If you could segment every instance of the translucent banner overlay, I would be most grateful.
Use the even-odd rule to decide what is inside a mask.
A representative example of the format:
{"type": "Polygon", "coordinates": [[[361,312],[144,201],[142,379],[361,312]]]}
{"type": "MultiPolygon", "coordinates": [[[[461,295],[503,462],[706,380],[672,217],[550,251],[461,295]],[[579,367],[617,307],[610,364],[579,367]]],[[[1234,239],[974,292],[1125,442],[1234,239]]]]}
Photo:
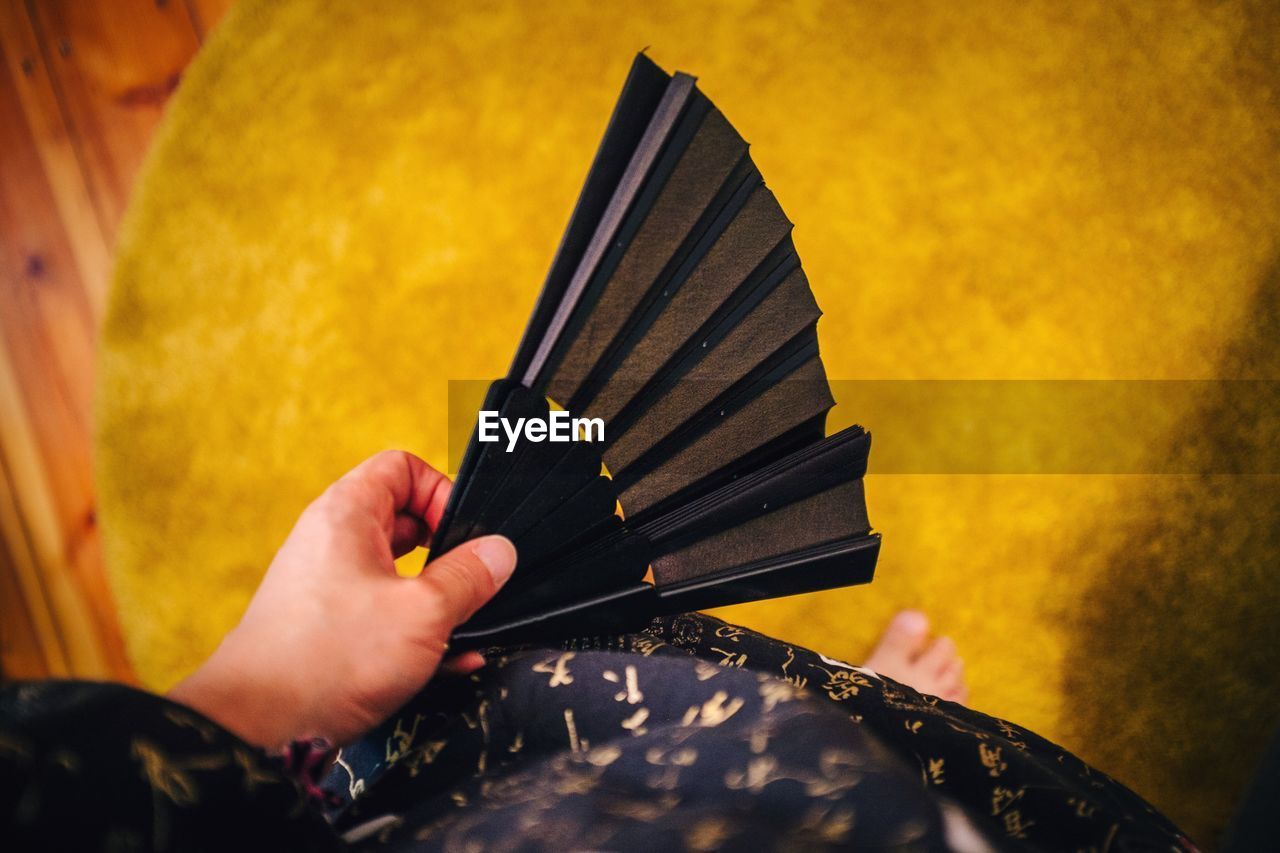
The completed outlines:
{"type": "MultiPolygon", "coordinates": [[[[827,419],[828,435],[852,424],[863,425],[872,435],[871,474],[1047,474],[1280,475],[1280,380],[832,380],[829,385],[836,402],[827,419]]],[[[450,380],[448,384],[449,460],[451,474],[457,472],[490,381],[486,380],[450,380]]],[[[686,389],[709,399],[722,390],[708,383],[705,389],[686,389]]],[[[606,417],[605,440],[614,438],[606,417]]]]}

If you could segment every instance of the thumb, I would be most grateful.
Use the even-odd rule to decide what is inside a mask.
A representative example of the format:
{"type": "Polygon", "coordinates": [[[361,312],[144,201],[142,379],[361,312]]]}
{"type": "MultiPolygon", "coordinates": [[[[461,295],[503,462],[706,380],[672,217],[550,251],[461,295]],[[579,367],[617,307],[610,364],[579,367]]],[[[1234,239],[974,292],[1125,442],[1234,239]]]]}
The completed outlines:
{"type": "Polygon", "coordinates": [[[418,580],[435,600],[441,616],[451,628],[464,622],[496,593],[512,574],[517,562],[517,552],[512,542],[503,536],[493,535],[478,538],[462,544],[427,565],[418,580]]]}

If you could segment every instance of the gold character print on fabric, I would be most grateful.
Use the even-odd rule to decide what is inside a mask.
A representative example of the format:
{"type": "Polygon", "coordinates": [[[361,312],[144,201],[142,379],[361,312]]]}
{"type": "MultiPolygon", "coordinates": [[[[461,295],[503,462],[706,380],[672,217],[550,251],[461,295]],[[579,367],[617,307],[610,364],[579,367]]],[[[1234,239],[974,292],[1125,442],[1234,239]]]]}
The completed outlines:
{"type": "Polygon", "coordinates": [[[1067,804],[1075,806],[1074,812],[1077,817],[1088,819],[1093,817],[1096,811],[1096,806],[1086,800],[1074,797],[1067,799],[1067,804]]]}
{"type": "Polygon", "coordinates": [[[979,753],[983,765],[988,771],[990,776],[995,777],[999,777],[1003,771],[1007,769],[1007,763],[1001,758],[1002,748],[1000,747],[993,748],[984,743],[978,743],[979,753]]]}
{"type": "Polygon", "coordinates": [[[783,680],[797,688],[802,689],[808,684],[808,678],[797,673],[793,673],[789,672],[790,665],[795,661],[796,657],[793,646],[786,646],[787,657],[781,666],[781,672],[783,680]]]}
{"type": "MultiPolygon", "coordinates": [[[[254,754],[245,749],[237,747],[232,750],[230,758],[224,752],[205,755],[171,756],[155,743],[141,737],[134,737],[130,743],[130,753],[152,790],[154,823],[153,832],[157,847],[166,847],[170,826],[168,817],[160,806],[162,797],[180,807],[189,807],[201,803],[202,795],[193,773],[224,769],[233,762],[242,772],[241,782],[246,792],[252,794],[259,785],[286,784],[275,773],[265,771],[254,754]]],[[[300,791],[289,817],[295,817],[301,814],[306,803],[300,791]]]]}
{"type": "Polygon", "coordinates": [[[763,755],[750,759],[744,769],[726,771],[724,782],[729,790],[746,790],[757,794],[772,782],[782,780],[794,780],[804,784],[806,796],[835,801],[863,780],[862,762],[856,754],[843,750],[831,748],[821,752],[818,764],[819,773],[815,774],[810,767],[784,768],[775,755],[763,755]]]}
{"type": "Polygon", "coordinates": [[[364,793],[366,786],[365,780],[356,776],[351,766],[345,758],[340,749],[335,758],[335,762],[337,766],[341,767],[348,776],[348,794],[353,800],[358,798],[364,793]]]}
{"type": "Polygon", "coordinates": [[[646,734],[648,730],[644,727],[644,723],[648,720],[650,713],[647,708],[642,707],[637,709],[634,713],[621,722],[621,727],[625,730],[631,731],[632,735],[638,736],[646,734]]]}
{"type": "Polygon", "coordinates": [[[622,754],[621,748],[615,745],[606,745],[591,749],[585,755],[586,761],[596,767],[605,767],[615,762],[622,754]]]}
{"type": "Polygon", "coordinates": [[[840,844],[846,842],[855,824],[855,814],[853,809],[829,803],[814,803],[804,814],[798,828],[800,832],[827,844],[840,844]]]}
{"type": "Polygon", "coordinates": [[[466,727],[471,730],[481,730],[486,743],[488,739],[488,709],[491,702],[487,699],[482,699],[478,704],[476,708],[476,712],[474,716],[466,712],[462,712],[461,716],[466,727]]]}
{"type": "Polygon", "coordinates": [[[741,697],[734,697],[731,701],[727,692],[722,690],[713,694],[711,698],[701,705],[695,705],[689,708],[682,719],[681,725],[686,726],[697,725],[705,727],[716,727],[734,715],[745,703],[741,697]]]}
{"type": "Polygon", "coordinates": [[[778,759],[772,755],[762,755],[749,760],[744,770],[731,770],[725,773],[725,786],[731,790],[746,790],[756,794],[762,791],[765,786],[774,781],[793,778],[789,774],[778,772],[778,759]]]}
{"type": "Polygon", "coordinates": [[[699,757],[696,748],[677,745],[670,747],[655,746],[648,749],[645,755],[646,762],[656,768],[646,779],[648,786],[653,789],[673,791],[677,790],[682,769],[693,766],[699,757]]]}
{"type": "Polygon", "coordinates": [[[649,657],[658,649],[667,646],[668,644],[651,635],[641,634],[635,637],[632,642],[632,651],[640,654],[645,657],[649,657]]]}
{"type": "Polygon", "coordinates": [[[430,740],[415,749],[405,758],[403,762],[411,777],[415,777],[421,773],[425,766],[432,764],[447,745],[448,740],[430,740]]]}
{"type": "Polygon", "coordinates": [[[765,678],[760,681],[758,690],[763,702],[763,709],[765,713],[772,712],[777,705],[800,698],[802,694],[789,683],[770,678],[765,678]]]}
{"type": "Polygon", "coordinates": [[[1005,720],[997,719],[996,723],[1002,734],[1010,743],[1015,748],[1024,752],[1027,750],[1027,744],[1021,737],[1021,733],[1012,725],[1005,720]]]}
{"type": "Polygon", "coordinates": [[[642,800],[636,799],[607,798],[598,803],[598,808],[604,813],[637,821],[651,822],[667,814],[680,805],[681,801],[680,796],[669,793],[662,793],[642,800]]]}
{"type": "Polygon", "coordinates": [[[557,657],[554,662],[545,661],[536,663],[532,666],[532,671],[537,673],[550,675],[548,686],[552,688],[572,684],[574,680],[566,664],[576,656],[574,652],[565,652],[557,657]]]}
{"type": "Polygon", "coordinates": [[[581,751],[573,753],[556,755],[550,762],[549,766],[556,776],[550,789],[550,794],[558,797],[586,794],[594,789],[605,771],[603,766],[599,766],[587,760],[590,750],[582,740],[583,746],[581,751]]]}
{"type": "Polygon", "coordinates": [[[491,742],[491,731],[489,721],[490,699],[481,699],[477,709],[477,718],[482,737],[482,744],[477,761],[477,774],[483,774],[487,768],[487,759],[491,742]]]}
{"type": "Polygon", "coordinates": [[[745,630],[732,625],[725,624],[716,629],[714,635],[718,638],[727,639],[734,643],[738,642],[739,638],[745,635],[745,630]]]}
{"type": "Polygon", "coordinates": [[[259,785],[274,785],[283,782],[274,773],[264,770],[254,755],[248,751],[237,746],[232,753],[233,760],[243,773],[243,787],[246,792],[253,793],[259,785]]]}
{"type": "Polygon", "coordinates": [[[1017,791],[997,784],[992,790],[992,816],[998,816],[1022,799],[1025,793],[1025,788],[1021,788],[1017,791]]]}
{"type": "Polygon", "coordinates": [[[948,727],[957,732],[971,735],[980,741],[985,741],[989,738],[988,734],[970,726],[966,725],[960,725],[951,720],[945,720],[948,727]]]}
{"type": "Polygon", "coordinates": [[[818,764],[821,775],[817,778],[810,778],[806,785],[806,793],[812,797],[825,797],[829,799],[836,799],[861,782],[864,777],[862,771],[865,764],[863,757],[852,751],[832,747],[823,749],[820,754],[818,764]]]}
{"type": "Polygon", "coordinates": [[[385,741],[385,759],[388,765],[394,765],[407,755],[411,748],[419,726],[425,717],[421,714],[416,714],[408,732],[404,727],[404,718],[397,718],[393,732],[385,741]]]}
{"type": "Polygon", "coordinates": [[[1011,837],[1022,839],[1028,838],[1026,831],[1032,826],[1034,826],[1036,822],[1032,820],[1024,820],[1019,810],[1012,810],[1004,815],[1003,819],[1006,831],[1011,837]]]}
{"type": "Polygon", "coordinates": [[[935,785],[940,785],[945,784],[945,758],[929,758],[927,768],[927,781],[935,785]]]}
{"type": "MultiPolygon", "coordinates": [[[[393,731],[386,740],[384,746],[384,756],[388,767],[403,763],[411,778],[418,776],[425,766],[431,764],[447,744],[448,740],[429,740],[419,745],[416,744],[418,728],[425,718],[420,714],[416,714],[407,731],[404,726],[405,718],[397,718],[393,731]]],[[[350,767],[342,761],[339,752],[339,764],[344,767],[351,779],[349,789],[358,784],[363,792],[363,780],[355,780],[350,767]]],[[[475,728],[480,723],[468,721],[469,728],[475,728]]],[[[483,706],[478,713],[483,714],[483,706]]]]}
{"type": "Polygon", "coordinates": [[[732,824],[726,819],[721,817],[711,817],[696,821],[684,834],[685,845],[687,849],[701,853],[719,850],[733,834],[732,824]]]}
{"type": "Polygon", "coordinates": [[[710,649],[723,657],[718,664],[723,667],[740,668],[744,666],[748,659],[748,654],[712,646],[710,649]]]}
{"type": "Polygon", "coordinates": [[[198,789],[190,774],[178,766],[155,745],[141,738],[134,738],[131,745],[131,755],[139,763],[143,776],[155,791],[163,795],[176,804],[182,806],[192,805],[199,801],[198,789]]]}
{"type": "Polygon", "coordinates": [[[506,806],[549,801],[548,791],[540,786],[530,785],[526,777],[520,774],[513,774],[508,776],[485,780],[481,786],[481,795],[487,806],[506,806]]]}
{"type": "Polygon", "coordinates": [[[194,730],[205,743],[214,743],[216,728],[210,723],[199,719],[177,708],[165,707],[162,712],[163,716],[176,726],[194,730]]]}
{"type": "MultiPolygon", "coordinates": [[[[711,650],[721,655],[720,666],[724,667],[741,668],[748,662],[748,655],[737,651],[711,646],[711,650]]],[[[736,644],[744,634],[743,630],[731,625],[722,625],[715,630],[714,635],[718,638],[724,639],[736,644]]]]}
{"type": "Polygon", "coordinates": [[[695,676],[699,682],[704,682],[720,674],[722,668],[699,659],[695,663],[694,668],[695,676]]]}
{"type": "Polygon", "coordinates": [[[588,742],[584,739],[580,739],[578,734],[573,712],[571,708],[565,708],[563,713],[567,731],[569,744],[572,753],[577,754],[589,748],[588,742]]]}
{"type": "Polygon", "coordinates": [[[822,687],[830,698],[837,701],[844,701],[858,695],[861,688],[872,686],[872,682],[863,674],[857,671],[840,669],[832,670],[811,664],[812,668],[821,671],[826,677],[822,687]]]}
{"type": "MultiPolygon", "coordinates": [[[[622,691],[614,695],[615,701],[620,702],[625,701],[629,704],[637,704],[643,700],[644,695],[639,688],[636,667],[628,664],[625,668],[625,685],[622,691]]],[[[621,679],[617,673],[611,670],[605,670],[602,675],[605,680],[614,683],[619,683],[621,679]]]]}

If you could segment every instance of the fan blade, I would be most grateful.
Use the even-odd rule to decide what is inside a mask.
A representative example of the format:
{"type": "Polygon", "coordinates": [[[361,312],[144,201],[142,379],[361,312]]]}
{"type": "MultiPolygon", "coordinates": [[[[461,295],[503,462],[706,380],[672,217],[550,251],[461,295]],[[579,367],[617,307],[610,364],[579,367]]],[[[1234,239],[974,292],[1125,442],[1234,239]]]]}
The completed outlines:
{"type": "Polygon", "coordinates": [[[588,485],[526,532],[517,535],[515,543],[522,558],[531,565],[551,556],[581,547],[585,543],[605,535],[613,529],[615,521],[621,521],[615,514],[617,500],[613,482],[607,477],[597,476],[588,485]]]}
{"type": "Polygon", "coordinates": [[[734,567],[781,556],[833,541],[863,537],[870,533],[862,481],[854,480],[836,486],[702,539],[677,551],[658,558],[652,563],[655,581],[660,588],[680,581],[711,574],[734,567]]]}
{"type": "Polygon", "coordinates": [[[575,332],[569,325],[576,314],[579,323],[592,306],[592,299],[598,296],[598,290],[586,291],[611,246],[616,246],[628,212],[640,197],[645,183],[678,121],[696,94],[693,78],[681,73],[672,77],[621,178],[608,205],[602,212],[599,223],[578,264],[521,378],[523,385],[540,390],[546,388],[550,374],[575,332]],[[584,293],[590,297],[583,302],[584,293]]]}
{"type": "MultiPolygon", "coordinates": [[[[651,540],[655,558],[667,555],[770,512],[776,512],[796,502],[839,486],[865,474],[872,436],[859,426],[853,426],[819,442],[805,447],[697,499],[690,501],[670,512],[635,525],[636,531],[651,540]]],[[[865,504],[852,508],[851,513],[866,519],[865,504]]]]}
{"type": "Polygon", "coordinates": [[[656,614],[690,612],[694,610],[820,591],[871,582],[873,578],[880,545],[880,536],[873,534],[824,544],[807,550],[728,569],[714,575],[701,576],[658,590],[659,605],[656,614]]]}
{"type": "Polygon", "coordinates": [[[538,345],[547,337],[547,330],[589,243],[668,86],[671,77],[642,53],[634,61],[583,186],[529,322],[513,359],[508,375],[515,378],[525,375],[538,345]]]}
{"type": "Polygon", "coordinates": [[[600,366],[602,387],[577,393],[569,407],[575,411],[611,422],[631,398],[671,357],[687,344],[786,237],[792,227],[767,188],[757,184],[721,233],[709,235],[715,239],[695,265],[688,260],[648,303],[641,305],[641,315],[632,317],[608,354],[609,363],[600,366]]]}
{"type": "MultiPolygon", "coordinates": [[[[732,462],[753,451],[768,448],[771,440],[787,435],[791,430],[811,425],[810,441],[821,439],[823,431],[821,419],[834,403],[820,360],[814,356],[754,398],[744,401],[738,409],[714,410],[715,425],[669,456],[652,470],[637,470],[637,466],[614,473],[623,509],[629,515],[639,514],[691,487],[713,488],[728,479],[739,467],[732,462]]],[[[759,464],[773,459],[756,459],[759,464]]]]}
{"type": "Polygon", "coordinates": [[[763,262],[729,302],[647,382],[609,422],[608,448],[620,465],[628,464],[654,443],[656,438],[671,432],[709,402],[804,331],[813,329],[821,315],[788,238],[763,262]]]}
{"type": "Polygon", "coordinates": [[[683,148],[676,143],[669,147],[666,157],[678,160],[650,209],[637,212],[645,216],[629,243],[623,246],[609,279],[596,286],[603,291],[590,312],[584,312],[579,328],[550,385],[548,393],[573,411],[583,411],[587,402],[584,385],[592,378],[607,378],[623,355],[619,343],[636,322],[660,306],[704,255],[760,183],[760,176],[746,156],[747,145],[714,109],[703,118],[694,138],[683,148]]]}

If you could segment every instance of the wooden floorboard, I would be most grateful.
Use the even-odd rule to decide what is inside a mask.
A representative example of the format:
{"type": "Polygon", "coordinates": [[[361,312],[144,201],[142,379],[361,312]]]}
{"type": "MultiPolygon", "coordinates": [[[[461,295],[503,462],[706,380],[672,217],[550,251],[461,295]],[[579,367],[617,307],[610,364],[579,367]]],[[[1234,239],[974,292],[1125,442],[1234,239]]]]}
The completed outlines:
{"type": "Polygon", "coordinates": [[[134,181],[165,106],[202,41],[230,6],[230,0],[0,0],[0,272],[0,582],[0,678],[58,675],[133,680],[102,563],[91,472],[92,383],[97,332],[105,310],[112,245],[134,181]]]}

